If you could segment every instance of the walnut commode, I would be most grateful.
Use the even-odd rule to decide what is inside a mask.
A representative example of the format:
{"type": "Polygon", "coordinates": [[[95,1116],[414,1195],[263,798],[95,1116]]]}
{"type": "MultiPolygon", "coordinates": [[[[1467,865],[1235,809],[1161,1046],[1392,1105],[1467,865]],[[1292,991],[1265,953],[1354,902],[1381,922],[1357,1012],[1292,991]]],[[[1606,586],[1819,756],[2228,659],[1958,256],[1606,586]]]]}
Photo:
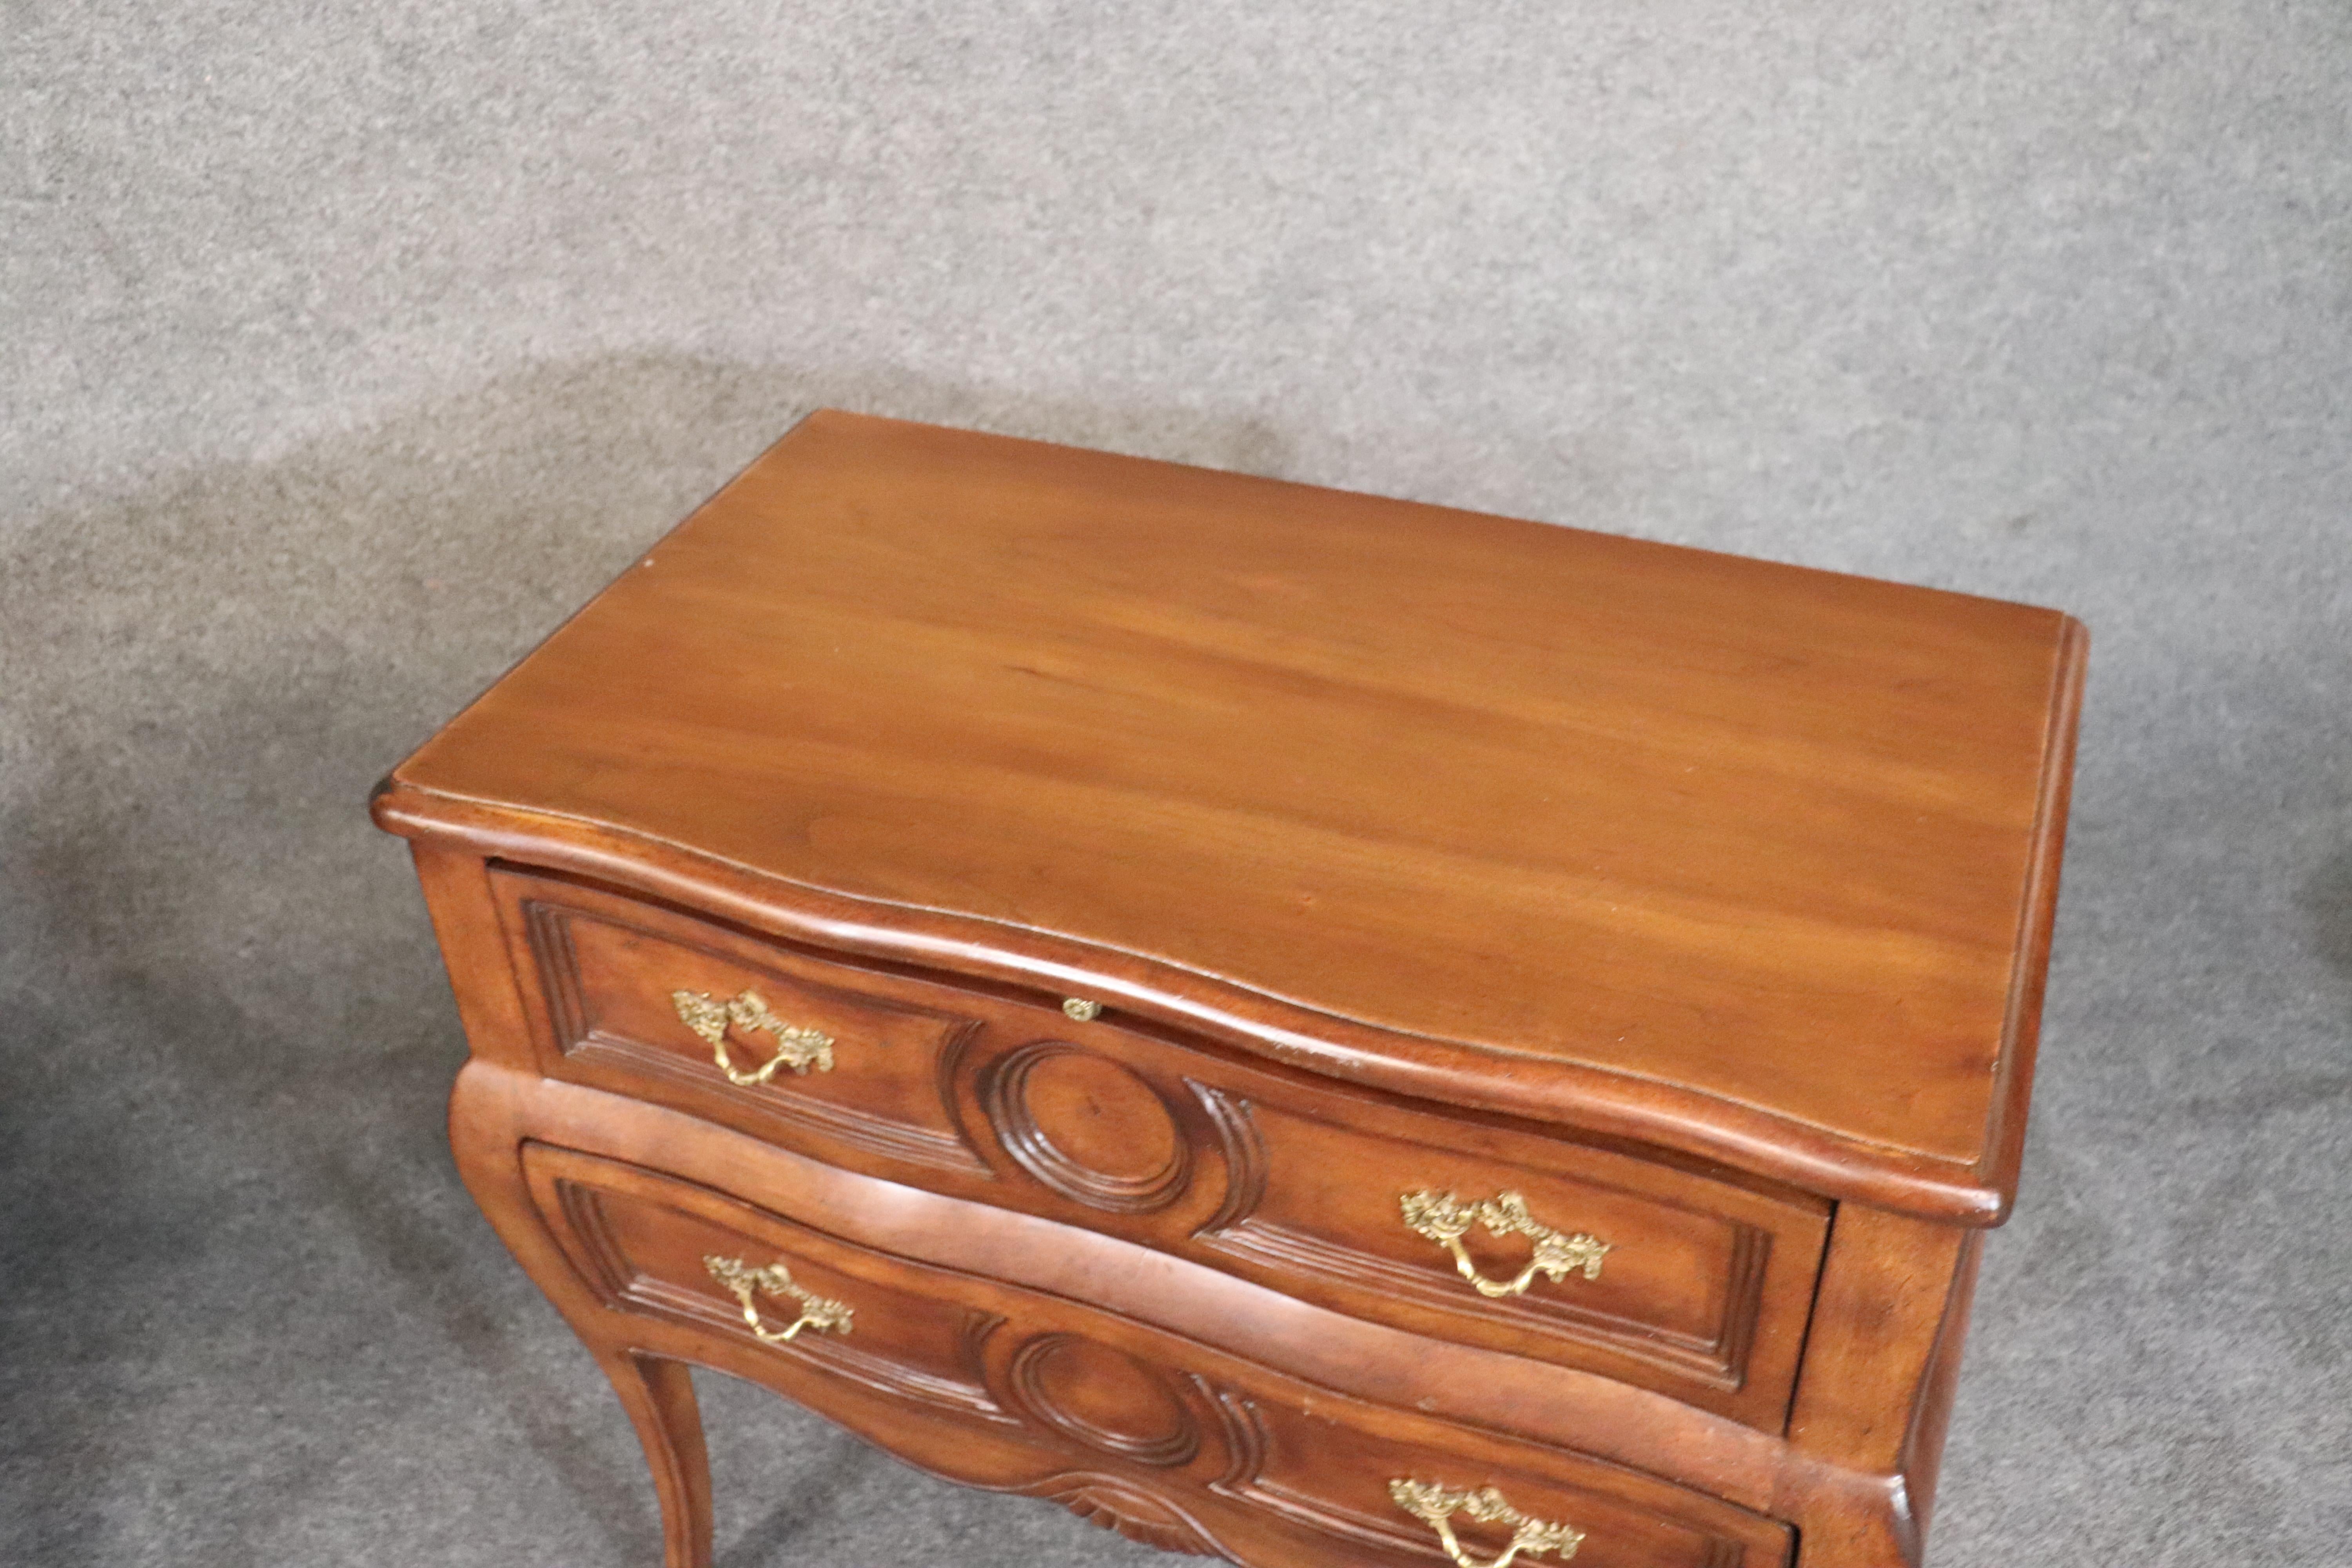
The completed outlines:
{"type": "Polygon", "coordinates": [[[2030,1087],[2084,642],[2061,614],[1576,531],[828,412],[797,427],[390,776],[373,811],[413,847],[473,1051],[452,1100],[457,1163],[488,1217],[610,1373],[652,1462],[670,1568],[709,1563],[710,1499],[690,1363],[759,1381],[936,1474],[1059,1502],[1140,1541],[1261,1568],[1578,1563],[1581,1568],[1829,1568],[1918,1562],[1982,1237],[2011,1202],[2030,1087]]]}

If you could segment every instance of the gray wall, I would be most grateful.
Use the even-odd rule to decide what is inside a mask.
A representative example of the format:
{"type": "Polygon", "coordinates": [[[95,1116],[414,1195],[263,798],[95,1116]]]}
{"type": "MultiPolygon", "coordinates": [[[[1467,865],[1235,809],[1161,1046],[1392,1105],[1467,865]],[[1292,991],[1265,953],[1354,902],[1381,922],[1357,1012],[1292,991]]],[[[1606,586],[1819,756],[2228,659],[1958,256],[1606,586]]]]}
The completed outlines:
{"type": "MultiPolygon", "coordinates": [[[[2352,1531],[2352,522],[2346,416],[2352,380],[2352,11],[2339,0],[2183,3],[1112,5],[87,5],[0,3],[0,1559],[43,1563],[647,1563],[656,1555],[648,1489],[610,1395],[457,1188],[437,1122],[461,1047],[399,848],[363,826],[369,783],[667,524],[812,405],[834,404],[1594,526],[2061,605],[2095,628],[2094,672],[2039,1100],[2018,1219],[1990,1247],[1939,1521],[1939,1563],[2340,1563],[2352,1531]]],[[[713,1385],[725,1563],[1141,1563],[1147,1554],[1040,1505],[950,1491],[754,1394],[713,1385]]]]}

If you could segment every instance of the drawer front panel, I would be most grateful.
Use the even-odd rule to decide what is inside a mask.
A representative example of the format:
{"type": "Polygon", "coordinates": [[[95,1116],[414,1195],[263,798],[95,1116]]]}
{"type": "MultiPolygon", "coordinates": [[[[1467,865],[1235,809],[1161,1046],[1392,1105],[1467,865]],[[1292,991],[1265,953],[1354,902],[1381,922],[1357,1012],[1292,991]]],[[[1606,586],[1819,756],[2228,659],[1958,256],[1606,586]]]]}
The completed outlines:
{"type": "Polygon", "coordinates": [[[978,1349],[998,1319],[920,1291],[919,1280],[866,1270],[845,1272],[842,1255],[814,1256],[806,1245],[790,1249],[788,1258],[721,1205],[679,1202],[680,1184],[651,1180],[625,1166],[566,1159],[556,1152],[533,1145],[527,1153],[543,1205],[558,1216],[575,1265],[609,1306],[674,1321],[793,1356],[878,1394],[966,1416],[1011,1421],[987,1391],[978,1349]],[[801,1324],[812,1306],[824,1313],[822,1321],[801,1324]],[[748,1275],[757,1277],[749,1291],[734,1287],[748,1275]],[[786,1265],[781,1280],[769,1271],[786,1265]]]}
{"type": "MultiPolygon", "coordinates": [[[[949,1089],[961,1055],[983,1025],[948,994],[883,990],[864,975],[748,942],[734,933],[659,910],[511,874],[498,875],[502,902],[541,1021],[549,1071],[725,1120],[754,1133],[927,1169],[985,1178],[989,1169],[957,1119],[949,1089]],[[732,1082],[706,1038],[680,1014],[679,994],[716,1008],[749,998],[779,1026],[824,1035],[830,1065],[776,1068],[762,1084],[732,1082]]],[[[748,1029],[731,1019],[725,1032],[730,1064],[740,1074],[755,1074],[780,1052],[774,1028],[748,1029]]]]}
{"type": "Polygon", "coordinates": [[[575,1268],[607,1306],[644,1320],[646,1348],[745,1374],[803,1400],[921,1466],[972,1483],[1048,1497],[1152,1544],[1281,1568],[1327,1568],[1334,1563],[1423,1568],[1446,1562],[1432,1516],[1449,1500],[1464,1506],[1444,1519],[1466,1554],[1491,1563],[1523,1529],[1553,1526],[1548,1552],[1523,1551],[1522,1563],[1557,1562],[1572,1531],[1575,1561],[1585,1568],[1768,1568],[1787,1563],[1790,1539],[1782,1525],[1684,1487],[1559,1448],[1517,1443],[1318,1390],[1257,1364],[1076,1303],[867,1248],[734,1197],[612,1161],[535,1143],[523,1152],[531,1192],[575,1268]],[[845,1321],[773,1342],[799,1304],[786,1297],[760,1337],[711,1258],[786,1272],[794,1286],[848,1309],[845,1321]],[[1487,1489],[1522,1519],[1488,1517],[1487,1489]]]}
{"type": "Polygon", "coordinates": [[[1827,1226],[1822,1205],[1475,1118],[1449,1115],[1234,1058],[1108,1016],[1077,1020],[1053,999],[855,965],[560,879],[503,869],[495,874],[547,1073],[683,1109],[843,1166],[1121,1236],[1359,1317],[1421,1333],[1595,1371],[1774,1431],[1782,1427],[1827,1226]],[[777,1070],[762,1083],[732,1082],[676,1002],[680,991],[711,1007],[750,996],[761,1026],[727,1026],[721,1040],[739,1076],[765,1065],[793,1029],[825,1036],[831,1066],[777,1070]]]}
{"type": "Polygon", "coordinates": [[[1479,1152],[1451,1124],[1390,1124],[1402,1138],[1370,1131],[1361,1111],[1341,1123],[1312,1111],[1257,1102],[1239,1110],[1247,1143],[1237,1163],[1244,1172],[1224,1209],[1198,1233],[1198,1241],[1257,1278],[1306,1281],[1305,1293],[1335,1306],[1369,1293],[1386,1303],[1381,1316],[1445,1337],[1494,1343],[1504,1328],[1524,1347],[1550,1346],[1554,1359],[1572,1360],[1578,1344],[1602,1344],[1695,1382],[1736,1394],[1746,1380],[1773,1240],[1772,1232],[1707,1209],[1682,1207],[1538,1163],[1545,1152],[1527,1151],[1519,1163],[1479,1152]],[[1479,1215],[1455,1240],[1477,1279],[1467,1278],[1451,1248],[1405,1218],[1408,1195],[1457,1199],[1456,1210],[1518,1194],[1500,1234],[1479,1215]],[[1607,1251],[1580,1250],[1558,1279],[1538,1272],[1515,1293],[1486,1294],[1516,1284],[1534,1258],[1536,1239],[1509,1227],[1520,1212],[1543,1230],[1591,1238],[1607,1251]]]}
{"type": "MultiPolygon", "coordinates": [[[[1717,1568],[1785,1561],[1785,1544],[1777,1527],[1715,1528],[1595,1484],[1608,1470],[1589,1461],[1541,1464],[1523,1456],[1502,1463],[1454,1451],[1424,1436],[1390,1435],[1296,1401],[1222,1394],[1234,1456],[1231,1472],[1214,1484],[1220,1493],[1281,1515],[1349,1544],[1349,1562],[1424,1565],[1444,1554],[1433,1519],[1407,1509],[1412,1500],[1445,1520],[1460,1544],[1479,1563],[1490,1563],[1513,1543],[1515,1521],[1478,1518],[1475,1502],[1441,1514],[1430,1491],[1462,1500],[1488,1491],[1528,1521],[1573,1532],[1574,1562],[1639,1564],[1646,1568],[1717,1568]],[[1420,1500],[1397,1497],[1399,1481],[1422,1491],[1420,1500]]],[[[1526,1557],[1532,1563],[1554,1558],[1571,1542],[1558,1536],[1550,1552],[1526,1557]]]]}

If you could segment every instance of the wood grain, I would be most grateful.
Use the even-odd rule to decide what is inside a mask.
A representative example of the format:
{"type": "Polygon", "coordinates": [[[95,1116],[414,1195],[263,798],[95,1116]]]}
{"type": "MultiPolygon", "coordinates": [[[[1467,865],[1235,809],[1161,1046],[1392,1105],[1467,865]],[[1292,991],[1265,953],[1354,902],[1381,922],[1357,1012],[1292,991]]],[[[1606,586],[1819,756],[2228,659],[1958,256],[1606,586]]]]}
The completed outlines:
{"type": "MultiPolygon", "coordinates": [[[[542,1073],[684,1110],[851,1168],[1127,1237],[1381,1321],[1603,1372],[1775,1430],[1783,1426],[1828,1215],[1818,1199],[1402,1102],[1127,1026],[1117,1014],[1074,1021],[1054,997],[979,989],[948,975],[856,964],[571,880],[500,867],[491,877],[542,1073]],[[1455,1194],[1468,1203],[1518,1191],[1541,1222],[1612,1243],[1598,1279],[1537,1279],[1520,1297],[1486,1300],[1465,1281],[1444,1249],[1404,1226],[1401,1197],[1425,1189],[1455,1194]],[[680,984],[719,996],[755,991],[781,1016],[835,1033],[834,1068],[749,1087],[730,1083],[669,1002],[680,984]]],[[[1527,1263],[1529,1242],[1479,1230],[1464,1240],[1489,1278],[1507,1279],[1527,1263]]],[[[768,1037],[755,1033],[732,1047],[747,1063],[761,1060],[768,1037]]]]}
{"type": "Polygon", "coordinates": [[[826,413],[806,421],[393,775],[378,815],[400,831],[460,833],[549,864],[630,863],[776,930],[846,922],[861,939],[977,972],[1056,972],[1163,1017],[1186,1016],[1265,1052],[1406,1091],[1621,1131],[1798,1180],[1837,1172],[1856,1194],[1990,1221],[2009,1200],[2057,848],[2082,634],[2057,613],[1577,531],[887,421],[826,413]]]}
{"type": "MultiPolygon", "coordinates": [[[[606,1370],[646,1450],[670,1568],[709,1568],[712,1502],[689,1363],[752,1377],[943,1476],[1052,1500],[1144,1542],[1265,1568],[1437,1563],[1434,1540],[1388,1496],[1393,1479],[1501,1489],[1528,1512],[1587,1531],[1576,1562],[1616,1568],[1919,1568],[1983,1237],[2011,1202],[2031,1086],[2082,676],[2082,628],[2053,613],[1540,526],[878,420],[822,415],[787,438],[384,782],[375,818],[410,838],[473,1053],[451,1099],[451,1145],[482,1211],[606,1370]],[[1523,1200],[1533,1222],[1605,1239],[1601,1268],[1483,1293],[1409,1220],[1414,1192],[1523,1200]],[[856,1321],[763,1343],[709,1263],[716,1257],[852,1304],[856,1321]],[[828,1037],[828,1062],[744,1080],[778,1043],[761,1021],[828,1037]],[[690,1021],[730,997],[743,1010],[715,1047],[690,1021]]],[[[1526,1265],[1529,1237],[1473,1230],[1459,1239],[1489,1282],[1526,1265]]],[[[1492,1558],[1507,1532],[1465,1521],[1465,1544],[1492,1558]]]]}
{"type": "MultiPolygon", "coordinates": [[[[1048,1477],[1098,1473],[1122,1491],[1159,1500],[1182,1528],[1136,1532],[1156,1543],[1269,1565],[1350,1563],[1425,1568],[1434,1537],[1387,1497],[1391,1479],[1425,1478],[1454,1488],[1496,1486],[1527,1511],[1586,1531],[1576,1561],[1601,1568],[1780,1568],[1790,1552],[1786,1529],[1711,1498],[1580,1455],[1486,1438],[1416,1415],[1370,1405],[1064,1300],[860,1247],[708,1188],[544,1144],[526,1144],[522,1166],[538,1210],[601,1305],[642,1321],[619,1329],[681,1358],[724,1366],[790,1392],[928,1468],[1006,1489],[1035,1490],[1048,1477]],[[808,1333],[785,1345],[761,1345],[701,1262],[711,1254],[786,1264],[795,1280],[851,1303],[856,1313],[847,1335],[808,1333]]],[[[1465,1519],[1465,1542],[1490,1558],[1509,1537],[1465,1519]]]]}

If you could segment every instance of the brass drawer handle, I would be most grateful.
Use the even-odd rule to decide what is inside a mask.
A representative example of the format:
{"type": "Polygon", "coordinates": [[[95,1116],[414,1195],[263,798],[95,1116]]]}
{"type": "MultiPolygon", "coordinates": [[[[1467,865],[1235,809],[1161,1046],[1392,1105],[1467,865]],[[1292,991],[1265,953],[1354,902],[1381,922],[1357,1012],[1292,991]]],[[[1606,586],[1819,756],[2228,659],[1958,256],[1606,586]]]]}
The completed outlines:
{"type": "Polygon", "coordinates": [[[1524,1294],[1538,1271],[1556,1282],[1580,1268],[1587,1280],[1598,1279],[1604,1257],[1613,1247],[1589,1234],[1568,1235],[1534,1220],[1521,1194],[1510,1191],[1474,1204],[1464,1204],[1454,1196],[1424,1190],[1401,1196],[1400,1203],[1405,1224],[1416,1233],[1444,1247],[1454,1257],[1458,1271],[1482,1296],[1491,1299],[1524,1294]],[[1531,1237],[1535,1244],[1531,1261],[1514,1279],[1503,1283],[1482,1276],[1459,1239],[1475,1223],[1482,1223],[1496,1237],[1517,1234],[1531,1237]]]}
{"type": "Polygon", "coordinates": [[[733,1084],[748,1087],[766,1084],[780,1068],[788,1067],[796,1074],[833,1069],[832,1037],[815,1029],[791,1026],[774,1016],[759,993],[748,989],[722,1004],[701,993],[678,989],[670,997],[679,1018],[712,1049],[716,1065],[733,1084]],[[777,1054],[755,1072],[740,1069],[730,1060],[725,1037],[730,1024],[748,1032],[765,1028],[778,1039],[777,1054]]]}
{"type": "Polygon", "coordinates": [[[840,1301],[818,1296],[793,1282],[782,1261],[755,1270],[740,1259],[711,1255],[703,1258],[708,1270],[717,1281],[734,1294],[741,1307],[743,1319],[756,1338],[765,1343],[779,1344],[792,1342],[804,1328],[846,1334],[851,1333],[853,1309],[840,1301]],[[781,1331],[763,1328],[755,1295],[793,1299],[802,1309],[799,1318],[781,1331]]]}
{"type": "Polygon", "coordinates": [[[1563,1563],[1574,1556],[1584,1535],[1569,1525],[1531,1519],[1510,1505],[1492,1485],[1475,1491],[1448,1489],[1438,1484],[1399,1479],[1389,1482],[1389,1493],[1397,1506],[1433,1528],[1448,1556],[1460,1568],[1506,1568],[1523,1552],[1530,1555],[1552,1552],[1563,1563]],[[1452,1527],[1451,1515],[1465,1512],[1475,1521],[1513,1526],[1514,1533],[1509,1546],[1490,1563],[1477,1563],[1460,1544],[1452,1527]]]}

